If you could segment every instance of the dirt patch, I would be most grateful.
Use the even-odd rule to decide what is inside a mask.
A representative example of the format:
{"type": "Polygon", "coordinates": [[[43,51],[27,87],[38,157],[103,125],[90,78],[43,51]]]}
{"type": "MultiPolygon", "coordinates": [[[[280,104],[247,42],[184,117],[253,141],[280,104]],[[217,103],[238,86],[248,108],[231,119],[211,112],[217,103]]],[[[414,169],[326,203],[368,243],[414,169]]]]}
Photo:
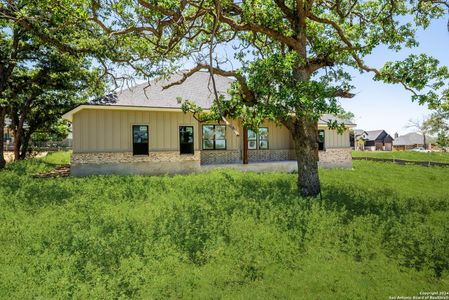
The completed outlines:
{"type": "MultiPolygon", "coordinates": [[[[45,152],[34,152],[27,157],[27,159],[30,158],[39,158],[44,157],[49,153],[44,151],[45,152]]],[[[10,151],[6,151],[5,150],[4,155],[6,162],[12,162],[14,159],[14,152],[10,151]]]]}
{"type": "Polygon", "coordinates": [[[47,172],[39,173],[32,176],[35,178],[51,178],[62,177],[66,177],[70,176],[70,165],[63,165],[55,168],[54,170],[47,172]]]}

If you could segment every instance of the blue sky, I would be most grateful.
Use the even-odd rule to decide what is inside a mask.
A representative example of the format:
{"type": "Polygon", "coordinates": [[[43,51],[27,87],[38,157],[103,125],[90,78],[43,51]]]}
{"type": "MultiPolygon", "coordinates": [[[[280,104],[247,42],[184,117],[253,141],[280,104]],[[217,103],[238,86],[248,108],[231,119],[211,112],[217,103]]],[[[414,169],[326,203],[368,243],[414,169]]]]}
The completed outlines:
{"type": "MultiPolygon", "coordinates": [[[[349,100],[345,99],[341,100],[341,104],[345,109],[354,113],[356,117],[357,128],[368,130],[384,129],[392,135],[396,132],[403,134],[414,130],[405,127],[410,119],[421,119],[425,116],[430,114],[430,111],[424,106],[411,102],[411,94],[399,85],[390,85],[372,81],[372,74],[365,73],[365,74],[354,73],[355,97],[349,100]]],[[[386,60],[399,60],[407,56],[412,53],[425,53],[439,59],[441,64],[449,66],[449,33],[447,27],[447,17],[433,22],[425,31],[419,31],[417,37],[420,44],[418,48],[408,49],[396,53],[387,49],[379,49],[370,57],[366,61],[369,65],[380,68],[386,60]]]]}

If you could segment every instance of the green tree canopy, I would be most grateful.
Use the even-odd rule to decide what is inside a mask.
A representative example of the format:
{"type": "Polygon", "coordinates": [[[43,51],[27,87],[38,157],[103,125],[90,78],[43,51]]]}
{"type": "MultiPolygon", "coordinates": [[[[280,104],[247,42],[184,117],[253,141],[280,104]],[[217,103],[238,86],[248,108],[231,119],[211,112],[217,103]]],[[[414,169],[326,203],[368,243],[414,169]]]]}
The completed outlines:
{"type": "MultiPolygon", "coordinates": [[[[103,51],[100,32],[88,24],[82,13],[80,7],[69,1],[46,1],[42,0],[34,1],[25,0],[17,1],[6,1],[0,0],[0,136],[3,136],[4,120],[7,114],[12,120],[12,128],[16,137],[15,154],[16,159],[23,158],[25,154],[30,135],[36,130],[43,130],[52,126],[58,119],[64,110],[70,109],[76,101],[86,101],[87,95],[93,95],[104,88],[103,79],[108,74],[102,73],[92,65],[91,60],[94,54],[98,55],[103,51]]],[[[0,169],[4,166],[2,138],[0,142],[0,169]]]]}
{"type": "Polygon", "coordinates": [[[435,107],[441,102],[448,71],[446,67],[440,67],[434,58],[417,54],[398,62],[385,62],[384,66],[368,66],[364,58],[375,53],[376,47],[382,46],[394,51],[417,46],[415,35],[418,28],[426,28],[432,19],[442,17],[446,7],[435,2],[393,0],[328,0],[324,1],[302,0],[256,0],[239,2],[224,0],[188,0],[176,1],[130,0],[116,1],[96,0],[91,2],[87,12],[90,21],[118,43],[114,51],[128,57],[118,63],[133,66],[136,71],[144,76],[169,73],[189,60],[195,64],[176,85],[182,83],[186,77],[202,69],[209,70],[211,74],[236,77],[237,82],[234,86],[232,106],[224,105],[217,95],[214,114],[224,119],[228,116],[238,115],[250,126],[255,126],[261,119],[273,119],[287,127],[292,134],[299,168],[298,187],[301,195],[317,195],[320,190],[317,166],[317,121],[323,113],[340,113],[339,97],[351,97],[351,77],[348,72],[349,68],[372,73],[374,80],[403,85],[412,95],[412,100],[435,107]],[[239,68],[230,68],[231,64],[220,53],[225,53],[239,62],[239,68]]]}

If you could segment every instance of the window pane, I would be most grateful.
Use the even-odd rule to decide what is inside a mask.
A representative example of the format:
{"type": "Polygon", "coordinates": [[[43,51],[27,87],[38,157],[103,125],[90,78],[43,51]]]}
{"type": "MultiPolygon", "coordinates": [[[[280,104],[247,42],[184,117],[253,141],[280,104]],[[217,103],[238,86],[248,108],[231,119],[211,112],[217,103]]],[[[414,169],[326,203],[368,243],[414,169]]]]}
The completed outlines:
{"type": "Polygon", "coordinates": [[[259,143],[259,148],[262,149],[268,149],[268,141],[266,140],[260,140],[259,143]]]}
{"type": "Polygon", "coordinates": [[[262,140],[268,140],[268,128],[259,128],[259,139],[262,140]]]}
{"type": "Polygon", "coordinates": [[[256,140],[256,134],[253,130],[249,129],[248,130],[248,140],[256,140]]]}
{"type": "Polygon", "coordinates": [[[226,130],[225,126],[221,125],[216,125],[215,128],[215,139],[225,139],[225,134],[226,130]]]}
{"type": "Polygon", "coordinates": [[[248,149],[252,150],[257,149],[257,141],[255,140],[251,140],[253,141],[248,141],[248,149]]]}
{"type": "Polygon", "coordinates": [[[214,129],[214,125],[204,125],[203,128],[203,138],[206,139],[213,139],[214,129]]]}
{"type": "Polygon", "coordinates": [[[226,149],[226,141],[224,140],[215,140],[215,149],[222,149],[222,150],[226,149]]]}
{"type": "Polygon", "coordinates": [[[180,154],[192,154],[194,153],[193,136],[193,127],[191,126],[181,126],[179,127],[180,133],[180,154]]]}
{"type": "Polygon", "coordinates": [[[210,150],[214,149],[213,144],[213,140],[203,140],[203,149],[206,150],[210,150]]]}
{"type": "Polygon", "coordinates": [[[133,128],[133,143],[148,143],[148,127],[146,126],[134,125],[133,128]]]}

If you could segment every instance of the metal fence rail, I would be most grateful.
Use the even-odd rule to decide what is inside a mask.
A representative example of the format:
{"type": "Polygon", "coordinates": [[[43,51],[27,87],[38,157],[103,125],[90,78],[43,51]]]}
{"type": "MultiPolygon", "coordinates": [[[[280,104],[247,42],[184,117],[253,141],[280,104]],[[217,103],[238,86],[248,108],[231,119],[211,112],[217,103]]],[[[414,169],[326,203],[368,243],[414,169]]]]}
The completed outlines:
{"type": "Polygon", "coordinates": [[[383,162],[387,162],[399,164],[403,165],[407,164],[411,164],[423,166],[434,166],[449,167],[449,163],[440,162],[426,161],[417,161],[398,159],[381,158],[369,157],[354,157],[351,159],[356,160],[365,160],[383,162]]]}

